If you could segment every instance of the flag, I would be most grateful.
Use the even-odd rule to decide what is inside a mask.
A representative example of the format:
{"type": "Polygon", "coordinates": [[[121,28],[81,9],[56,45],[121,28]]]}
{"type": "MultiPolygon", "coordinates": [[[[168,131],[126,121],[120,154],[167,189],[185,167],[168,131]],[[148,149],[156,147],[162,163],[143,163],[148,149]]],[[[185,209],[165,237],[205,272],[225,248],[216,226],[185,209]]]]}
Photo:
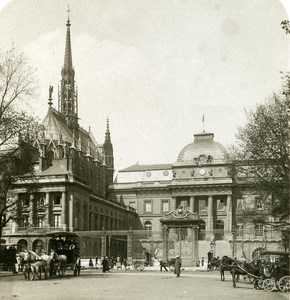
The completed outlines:
{"type": "Polygon", "coordinates": [[[204,122],[204,117],[205,117],[203,113],[202,122],[204,122]]]}

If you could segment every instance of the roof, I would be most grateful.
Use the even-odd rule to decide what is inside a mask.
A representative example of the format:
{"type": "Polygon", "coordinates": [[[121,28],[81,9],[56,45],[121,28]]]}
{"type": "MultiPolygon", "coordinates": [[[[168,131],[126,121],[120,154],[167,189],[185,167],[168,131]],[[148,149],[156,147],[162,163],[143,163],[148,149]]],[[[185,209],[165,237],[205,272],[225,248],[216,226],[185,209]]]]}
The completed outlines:
{"type": "Polygon", "coordinates": [[[145,165],[140,165],[136,164],[121,170],[118,172],[137,172],[141,171],[158,170],[165,170],[170,169],[172,168],[172,164],[163,164],[145,165]]]}
{"type": "MultiPolygon", "coordinates": [[[[48,140],[59,141],[61,137],[61,139],[66,142],[73,144],[73,131],[66,123],[65,117],[59,112],[50,106],[47,114],[41,123],[44,127],[45,131],[45,139],[48,140]]],[[[90,146],[90,153],[93,157],[97,157],[97,151],[98,145],[92,133],[87,131],[80,127],[78,128],[79,134],[79,141],[75,141],[78,143],[80,140],[81,144],[81,150],[86,153],[88,149],[88,143],[90,146]]]]}
{"type": "Polygon", "coordinates": [[[226,159],[227,153],[226,148],[221,144],[213,140],[215,134],[206,132],[202,132],[194,135],[194,142],[187,145],[181,150],[177,158],[177,162],[188,162],[192,163],[195,160],[204,155],[211,157],[213,161],[222,160],[226,159]]]}

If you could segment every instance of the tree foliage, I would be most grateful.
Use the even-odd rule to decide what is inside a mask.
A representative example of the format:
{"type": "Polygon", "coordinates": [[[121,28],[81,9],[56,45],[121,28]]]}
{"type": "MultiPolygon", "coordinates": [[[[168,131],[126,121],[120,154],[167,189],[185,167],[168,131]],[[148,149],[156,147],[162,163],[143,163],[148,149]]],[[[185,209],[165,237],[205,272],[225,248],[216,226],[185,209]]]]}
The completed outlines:
{"type": "MultiPolygon", "coordinates": [[[[38,120],[24,110],[24,105],[30,103],[34,98],[37,85],[37,81],[35,75],[35,71],[29,64],[27,57],[22,53],[17,53],[13,48],[9,51],[5,52],[0,52],[0,238],[4,226],[12,219],[16,217],[15,213],[18,199],[8,198],[9,192],[19,177],[28,173],[33,182],[33,169],[34,155],[37,150],[32,147],[30,143],[32,137],[36,135],[40,128],[38,120]]],[[[27,192],[35,191],[36,185],[32,184],[27,192]]]]}
{"type": "MultiPolygon", "coordinates": [[[[231,157],[235,170],[236,194],[240,196],[239,187],[246,186],[251,187],[259,196],[264,208],[264,214],[269,214],[273,217],[284,221],[289,214],[289,182],[288,131],[287,124],[288,120],[287,109],[287,97],[282,94],[274,94],[263,103],[258,105],[255,109],[247,112],[247,122],[243,127],[239,128],[236,135],[237,143],[232,149],[231,153],[231,157]]],[[[257,219],[261,221],[256,209],[247,207],[244,211],[245,220],[254,215],[257,217],[251,217],[254,222],[257,219]]]]}

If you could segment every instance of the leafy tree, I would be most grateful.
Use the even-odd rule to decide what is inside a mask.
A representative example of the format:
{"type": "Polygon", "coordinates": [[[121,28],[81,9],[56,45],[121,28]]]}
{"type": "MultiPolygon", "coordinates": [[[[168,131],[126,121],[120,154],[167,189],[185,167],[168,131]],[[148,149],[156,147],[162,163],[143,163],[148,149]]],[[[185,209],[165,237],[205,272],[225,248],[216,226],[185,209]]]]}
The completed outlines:
{"type": "MultiPolygon", "coordinates": [[[[40,128],[37,119],[29,115],[24,109],[25,105],[29,104],[36,94],[37,81],[35,75],[35,70],[30,66],[27,58],[23,53],[19,54],[13,49],[6,52],[0,52],[0,237],[1,237],[3,229],[11,219],[15,219],[17,217],[15,213],[19,200],[9,197],[9,192],[20,177],[26,174],[30,175],[30,180],[34,183],[33,170],[33,165],[37,151],[30,144],[31,137],[35,135],[40,128]]],[[[35,184],[30,184],[28,193],[33,191],[37,188],[35,184]]]]}
{"type": "Polygon", "coordinates": [[[263,206],[264,210],[258,214],[256,207],[250,206],[243,207],[241,214],[241,218],[245,221],[257,223],[265,223],[279,226],[287,224],[287,218],[289,215],[289,169],[288,134],[287,123],[288,119],[287,110],[288,101],[286,95],[282,94],[274,94],[263,103],[258,105],[255,109],[247,112],[247,122],[243,127],[239,128],[236,135],[237,143],[231,150],[231,159],[233,164],[235,185],[235,198],[240,199],[244,187],[251,188],[258,196],[259,205],[263,206]],[[270,221],[266,216],[271,216],[270,221]]]}

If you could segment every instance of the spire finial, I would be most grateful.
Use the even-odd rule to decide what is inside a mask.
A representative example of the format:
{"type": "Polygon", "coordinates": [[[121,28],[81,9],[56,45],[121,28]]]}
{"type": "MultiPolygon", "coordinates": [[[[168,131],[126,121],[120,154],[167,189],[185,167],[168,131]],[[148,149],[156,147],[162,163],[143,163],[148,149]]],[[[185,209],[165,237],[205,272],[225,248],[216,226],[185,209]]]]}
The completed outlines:
{"type": "Polygon", "coordinates": [[[68,25],[70,21],[70,17],[69,14],[71,10],[70,11],[69,5],[68,3],[68,10],[67,8],[68,17],[67,21],[68,25]]]}
{"type": "Polygon", "coordinates": [[[53,86],[51,85],[49,85],[49,96],[48,100],[49,100],[48,104],[51,108],[52,104],[52,100],[53,86]]]}
{"type": "Polygon", "coordinates": [[[107,117],[107,126],[105,136],[105,142],[109,142],[110,140],[110,134],[109,121],[109,117],[107,117]]]}

